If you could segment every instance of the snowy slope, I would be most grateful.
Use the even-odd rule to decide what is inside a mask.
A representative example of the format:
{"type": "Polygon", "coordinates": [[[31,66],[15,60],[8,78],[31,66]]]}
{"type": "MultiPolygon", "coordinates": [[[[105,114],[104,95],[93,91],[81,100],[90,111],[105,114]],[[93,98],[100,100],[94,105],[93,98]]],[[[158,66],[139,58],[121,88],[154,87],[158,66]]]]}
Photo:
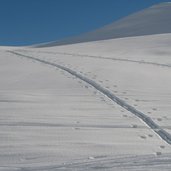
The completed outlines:
{"type": "Polygon", "coordinates": [[[171,12],[171,2],[168,2],[164,3],[158,4],[146,9],[139,12],[131,15],[120,20],[105,26],[101,28],[91,32],[83,34],[82,35],[69,38],[63,40],[50,43],[46,44],[42,44],[42,48],[44,46],[52,46],[77,43],[93,41],[110,39],[117,38],[128,37],[146,35],[158,34],[167,33],[171,33],[171,18],[170,20],[171,12]]]}
{"type": "MultiPolygon", "coordinates": [[[[112,171],[169,171],[171,167],[171,65],[171,33],[160,34],[105,40],[58,46],[39,48],[24,48],[0,47],[0,162],[0,171],[93,171],[97,170],[112,171]]],[[[161,5],[162,9],[166,4],[161,5]]]]}
{"type": "Polygon", "coordinates": [[[0,112],[1,137],[0,148],[1,153],[0,160],[0,170],[46,170],[50,171],[61,170],[95,170],[99,169],[112,170],[170,170],[171,146],[143,121],[133,113],[113,101],[94,87],[82,80],[76,76],[80,75],[89,79],[106,89],[128,104],[150,117],[160,128],[170,134],[171,130],[170,124],[171,122],[170,109],[171,99],[170,54],[169,41],[171,38],[170,34],[163,35],[147,36],[101,41],[64,46],[37,49],[33,48],[29,48],[11,49],[12,48],[1,49],[0,65],[1,85],[0,93],[1,97],[0,101],[1,105],[0,112]],[[114,54],[116,44],[120,44],[120,49],[114,54]],[[68,68],[75,73],[70,73],[63,68],[68,68]],[[149,51],[150,47],[154,47],[153,52],[149,51]],[[163,52],[158,54],[159,49],[163,52]],[[73,74],[79,74],[75,76],[73,74]]]}

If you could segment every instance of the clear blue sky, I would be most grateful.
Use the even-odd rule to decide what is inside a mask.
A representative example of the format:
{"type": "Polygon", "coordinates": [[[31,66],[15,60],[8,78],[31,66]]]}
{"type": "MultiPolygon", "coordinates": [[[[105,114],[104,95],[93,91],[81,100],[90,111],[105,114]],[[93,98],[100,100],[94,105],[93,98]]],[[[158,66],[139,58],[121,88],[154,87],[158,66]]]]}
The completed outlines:
{"type": "Polygon", "coordinates": [[[114,21],[118,19],[145,8],[157,3],[171,1],[171,0],[0,0],[0,45],[28,45],[61,39],[70,36],[75,35],[92,30],[114,21]]]}

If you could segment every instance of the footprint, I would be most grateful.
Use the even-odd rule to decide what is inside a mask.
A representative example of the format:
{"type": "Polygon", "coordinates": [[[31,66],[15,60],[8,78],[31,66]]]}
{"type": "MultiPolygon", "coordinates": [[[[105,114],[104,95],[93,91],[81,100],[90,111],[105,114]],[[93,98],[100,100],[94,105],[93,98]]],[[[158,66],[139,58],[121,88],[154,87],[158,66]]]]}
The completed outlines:
{"type": "Polygon", "coordinates": [[[136,104],[134,104],[134,106],[139,106],[136,104]]]}
{"type": "Polygon", "coordinates": [[[139,102],[141,100],[135,99],[136,102],[139,102]]]}
{"type": "Polygon", "coordinates": [[[88,89],[90,87],[86,86],[84,87],[88,89]]]}
{"type": "Polygon", "coordinates": [[[163,145],[161,145],[160,148],[164,149],[166,147],[163,145]]]}
{"type": "Polygon", "coordinates": [[[80,130],[80,128],[76,127],[72,129],[76,130],[80,130]]]}
{"type": "Polygon", "coordinates": [[[153,135],[151,134],[147,135],[150,137],[153,137],[153,135]]]}
{"type": "Polygon", "coordinates": [[[127,92],[122,92],[123,94],[127,94],[127,92]]]}
{"type": "Polygon", "coordinates": [[[128,117],[128,116],[124,114],[123,117],[128,117]]]}
{"type": "Polygon", "coordinates": [[[100,83],[103,83],[103,81],[99,80],[100,83]]]}
{"type": "Polygon", "coordinates": [[[149,112],[146,113],[151,114],[150,110],[149,112]]]}
{"type": "Polygon", "coordinates": [[[108,156],[102,155],[100,156],[96,156],[93,158],[97,159],[106,158],[108,156]]]}
{"type": "Polygon", "coordinates": [[[157,111],[157,108],[152,108],[153,111],[157,111]]]}
{"type": "Polygon", "coordinates": [[[111,87],[107,86],[105,87],[108,89],[111,87]]]}
{"type": "Polygon", "coordinates": [[[156,152],[157,157],[158,156],[162,154],[161,152],[156,152]]]}
{"type": "Polygon", "coordinates": [[[125,100],[126,100],[130,99],[126,97],[125,100]]]}
{"type": "Polygon", "coordinates": [[[114,93],[117,93],[119,91],[114,91],[114,93]]]}
{"type": "Polygon", "coordinates": [[[161,118],[157,118],[158,121],[162,121],[162,119],[161,118]]]}
{"type": "Polygon", "coordinates": [[[138,127],[135,123],[134,125],[133,123],[132,128],[137,128],[138,127]]]}
{"type": "Polygon", "coordinates": [[[141,137],[139,138],[146,139],[146,136],[142,135],[143,136],[139,136],[141,137]]]}
{"type": "Polygon", "coordinates": [[[114,85],[112,86],[116,88],[117,86],[118,85],[114,85]]]}

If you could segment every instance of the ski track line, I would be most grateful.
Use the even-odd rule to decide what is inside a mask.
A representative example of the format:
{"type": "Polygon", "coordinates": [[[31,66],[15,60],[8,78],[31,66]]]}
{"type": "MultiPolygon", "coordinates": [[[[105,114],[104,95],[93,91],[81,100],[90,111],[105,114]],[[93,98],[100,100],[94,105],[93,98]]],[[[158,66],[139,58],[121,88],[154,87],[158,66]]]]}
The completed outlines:
{"type": "Polygon", "coordinates": [[[126,171],[137,171],[151,170],[155,170],[156,166],[168,171],[171,166],[170,154],[166,155],[160,156],[155,157],[152,155],[134,156],[116,157],[98,156],[95,156],[94,160],[83,159],[79,160],[69,163],[65,163],[57,165],[54,164],[42,166],[38,166],[28,167],[30,166],[22,167],[18,167],[16,171],[22,170],[25,171],[32,171],[30,170],[39,171],[60,171],[79,171],[102,170],[110,170],[115,171],[119,170],[126,171]]]}
{"type": "MultiPolygon", "coordinates": [[[[163,64],[152,62],[141,61],[135,60],[126,59],[122,58],[124,59],[114,58],[108,57],[98,56],[79,54],[64,53],[63,54],[64,55],[76,56],[81,57],[93,58],[100,59],[110,60],[117,61],[127,62],[136,63],[143,64],[152,65],[164,67],[168,67],[170,68],[171,66],[166,64],[163,64]]],[[[59,53],[57,54],[62,54],[62,53],[57,52],[59,53]]]]}
{"type": "Polygon", "coordinates": [[[108,90],[104,88],[99,84],[92,80],[80,74],[75,71],[61,65],[52,63],[45,60],[39,59],[38,58],[26,55],[13,51],[8,50],[7,52],[11,53],[15,55],[38,61],[39,62],[56,67],[62,70],[67,72],[76,77],[87,83],[103,94],[123,108],[135,115],[139,118],[147,125],[156,133],[167,143],[170,145],[171,145],[171,136],[168,132],[163,129],[158,125],[147,115],[138,110],[113,94],[113,93],[108,90]]]}
{"type": "MultiPolygon", "coordinates": [[[[122,59],[118,58],[107,57],[101,56],[90,55],[84,54],[80,54],[70,53],[54,52],[50,52],[44,51],[46,52],[40,51],[38,51],[42,53],[53,54],[66,55],[79,57],[90,58],[100,59],[111,60],[116,61],[129,62],[133,63],[144,64],[158,66],[164,67],[171,68],[171,65],[158,63],[154,62],[149,62],[141,60],[140,61],[136,60],[127,59],[121,58],[122,59]]],[[[28,51],[26,50],[21,50],[24,51],[28,51]]],[[[35,52],[34,50],[33,52],[35,52]]]]}

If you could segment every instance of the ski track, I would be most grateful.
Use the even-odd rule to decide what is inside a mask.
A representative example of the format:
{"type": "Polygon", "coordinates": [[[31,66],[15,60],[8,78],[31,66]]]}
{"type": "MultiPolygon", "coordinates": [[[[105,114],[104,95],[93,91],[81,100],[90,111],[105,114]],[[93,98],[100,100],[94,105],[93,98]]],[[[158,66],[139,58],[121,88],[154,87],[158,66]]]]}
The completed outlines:
{"type": "MultiPolygon", "coordinates": [[[[70,53],[54,52],[40,51],[38,51],[42,53],[53,54],[65,55],[74,56],[86,58],[93,58],[98,59],[111,60],[115,61],[128,62],[142,64],[152,65],[157,66],[171,68],[171,65],[158,63],[154,62],[149,62],[141,60],[139,60],[141,61],[137,60],[126,59],[122,58],[123,59],[110,57],[98,56],[93,55],[81,54],[70,53]]],[[[21,51],[25,51],[27,50],[23,50],[21,51]]],[[[35,52],[34,50],[33,52],[35,52]]]]}
{"type": "Polygon", "coordinates": [[[78,54],[64,53],[56,53],[59,54],[68,55],[72,56],[76,56],[90,58],[102,59],[109,60],[118,61],[127,62],[136,63],[143,64],[152,65],[164,67],[168,67],[170,68],[171,66],[166,64],[162,64],[153,62],[140,61],[136,60],[124,59],[123,57],[123,59],[108,57],[98,56],[90,55],[78,54]]]}
{"type": "MultiPolygon", "coordinates": [[[[163,171],[167,171],[170,169],[171,165],[171,157],[170,159],[171,154],[165,154],[167,155],[157,156],[152,155],[132,156],[127,156],[121,157],[123,156],[118,157],[98,156],[94,157],[94,159],[83,159],[85,160],[80,159],[75,161],[71,163],[65,163],[58,165],[53,164],[49,165],[40,166],[28,167],[30,166],[24,167],[16,167],[15,170],[18,171],[48,171],[58,171],[56,170],[63,171],[74,171],[72,170],[79,171],[101,170],[116,171],[120,170],[125,171],[137,171],[152,170],[156,170],[158,171],[162,169],[163,171]]],[[[0,169],[3,168],[10,169],[6,171],[12,170],[9,168],[11,167],[5,167],[1,166],[0,169]]]]}
{"type": "Polygon", "coordinates": [[[75,71],[61,65],[57,64],[55,64],[51,62],[34,57],[22,54],[15,51],[12,51],[8,50],[7,52],[11,53],[12,54],[30,59],[46,64],[51,66],[56,67],[62,70],[67,72],[76,77],[87,83],[103,94],[123,108],[135,115],[139,118],[156,133],[167,143],[171,145],[171,136],[168,132],[163,129],[158,125],[147,115],[138,110],[121,99],[116,96],[111,92],[108,90],[104,88],[99,84],[92,80],[80,74],[75,71]]]}

